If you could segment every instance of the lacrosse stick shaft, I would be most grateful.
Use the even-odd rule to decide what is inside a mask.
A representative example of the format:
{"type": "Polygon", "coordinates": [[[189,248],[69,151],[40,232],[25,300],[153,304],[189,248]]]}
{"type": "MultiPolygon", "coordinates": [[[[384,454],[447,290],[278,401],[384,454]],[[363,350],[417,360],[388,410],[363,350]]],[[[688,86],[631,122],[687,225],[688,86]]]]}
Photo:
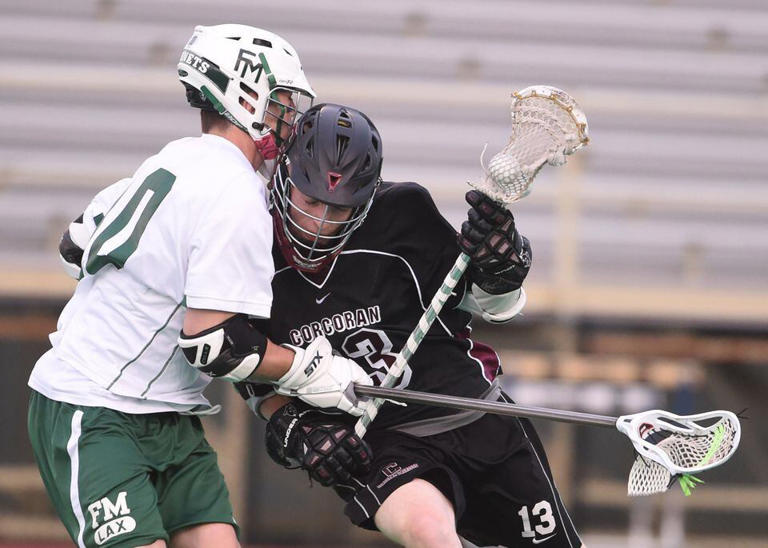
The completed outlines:
{"type": "MultiPolygon", "coordinates": [[[[395,361],[380,384],[382,388],[391,388],[400,377],[407,363],[411,358],[424,338],[450,296],[458,282],[464,273],[469,263],[469,256],[464,253],[461,253],[425,311],[419,320],[418,324],[397,356],[395,361]]],[[[371,423],[377,415],[380,407],[384,403],[384,399],[375,398],[370,401],[355,426],[355,431],[358,436],[362,437],[371,423]]]]}
{"type": "Polygon", "coordinates": [[[387,399],[402,402],[423,404],[432,406],[483,412],[495,414],[531,418],[541,418],[570,423],[585,424],[608,427],[615,427],[618,417],[521,405],[439,394],[407,390],[359,385],[355,384],[354,391],[359,396],[371,396],[381,399],[387,399]]]}

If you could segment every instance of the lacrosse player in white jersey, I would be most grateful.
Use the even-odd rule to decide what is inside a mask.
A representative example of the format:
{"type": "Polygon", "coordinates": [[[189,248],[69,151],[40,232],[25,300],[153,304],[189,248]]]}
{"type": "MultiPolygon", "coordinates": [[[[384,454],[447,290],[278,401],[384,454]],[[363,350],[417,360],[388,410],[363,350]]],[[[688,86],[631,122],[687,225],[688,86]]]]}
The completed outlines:
{"type": "Polygon", "coordinates": [[[277,384],[280,393],[295,394],[311,404],[358,414],[358,404],[343,392],[350,382],[371,382],[355,362],[333,355],[325,338],[304,349],[273,345],[264,334],[263,322],[271,315],[272,223],[267,207],[265,162],[275,158],[298,116],[314,96],[293,46],[277,35],[257,28],[230,24],[196,28],[182,53],[177,70],[191,106],[200,108],[203,136],[172,141],[138,168],[134,175],[103,190],[65,233],[60,248],[63,259],[79,280],[75,293],[61,314],[50,350],[39,359],[30,377],[29,435],[44,483],[60,517],[77,546],[237,547],[237,530],[223,477],[196,415],[215,411],[202,392],[214,376],[233,382],[260,378],[277,384]]]}

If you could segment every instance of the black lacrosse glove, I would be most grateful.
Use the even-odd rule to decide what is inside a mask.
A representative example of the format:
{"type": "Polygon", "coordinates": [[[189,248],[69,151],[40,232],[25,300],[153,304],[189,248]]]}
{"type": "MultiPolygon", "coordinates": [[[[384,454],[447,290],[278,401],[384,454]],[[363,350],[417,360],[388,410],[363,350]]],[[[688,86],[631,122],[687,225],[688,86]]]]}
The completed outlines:
{"type": "Polygon", "coordinates": [[[529,241],[516,230],[513,214],[507,209],[474,189],[466,193],[466,201],[472,206],[468,212],[468,220],[463,223],[458,238],[459,247],[470,257],[469,276],[472,282],[488,293],[497,295],[506,293],[520,288],[531,266],[532,253],[529,241]]]}
{"type": "Polygon", "coordinates": [[[275,462],[287,468],[300,468],[306,470],[312,478],[327,487],[340,483],[349,483],[352,476],[362,476],[370,470],[371,460],[371,450],[367,443],[355,434],[353,427],[330,415],[299,401],[292,401],[275,412],[268,421],[265,436],[266,447],[269,455],[275,462]]]}
{"type": "MultiPolygon", "coordinates": [[[[67,263],[79,266],[81,264],[84,251],[84,249],[74,242],[70,233],[69,227],[62,235],[59,244],[59,252],[61,256],[67,263]]],[[[78,219],[72,222],[82,224],[82,220],[83,216],[81,215],[78,219]]]]}

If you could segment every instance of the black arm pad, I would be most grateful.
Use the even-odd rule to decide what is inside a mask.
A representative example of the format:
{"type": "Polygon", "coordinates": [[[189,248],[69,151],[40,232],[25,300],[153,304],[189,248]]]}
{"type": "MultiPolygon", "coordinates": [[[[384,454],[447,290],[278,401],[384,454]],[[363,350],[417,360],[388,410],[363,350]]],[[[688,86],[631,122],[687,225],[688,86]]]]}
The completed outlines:
{"type": "Polygon", "coordinates": [[[262,360],[267,348],[267,339],[258,325],[258,320],[253,320],[244,314],[237,314],[221,323],[193,336],[189,336],[181,332],[178,342],[189,364],[211,377],[219,377],[234,382],[243,381],[254,372],[262,360]]]}

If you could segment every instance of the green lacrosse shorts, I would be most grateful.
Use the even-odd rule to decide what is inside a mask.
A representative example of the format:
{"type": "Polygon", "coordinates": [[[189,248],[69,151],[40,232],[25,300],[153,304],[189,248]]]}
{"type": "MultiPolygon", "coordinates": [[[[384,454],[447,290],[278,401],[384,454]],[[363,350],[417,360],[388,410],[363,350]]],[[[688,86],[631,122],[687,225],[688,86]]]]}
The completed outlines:
{"type": "Polygon", "coordinates": [[[237,528],[224,479],[218,466],[215,452],[206,441],[199,417],[174,413],[128,414],[105,408],[80,406],[52,400],[33,390],[29,406],[28,425],[29,435],[44,484],[58,514],[76,545],[80,547],[124,547],[148,544],[160,539],[168,541],[170,534],[185,527],[206,523],[228,523],[237,528]]]}

